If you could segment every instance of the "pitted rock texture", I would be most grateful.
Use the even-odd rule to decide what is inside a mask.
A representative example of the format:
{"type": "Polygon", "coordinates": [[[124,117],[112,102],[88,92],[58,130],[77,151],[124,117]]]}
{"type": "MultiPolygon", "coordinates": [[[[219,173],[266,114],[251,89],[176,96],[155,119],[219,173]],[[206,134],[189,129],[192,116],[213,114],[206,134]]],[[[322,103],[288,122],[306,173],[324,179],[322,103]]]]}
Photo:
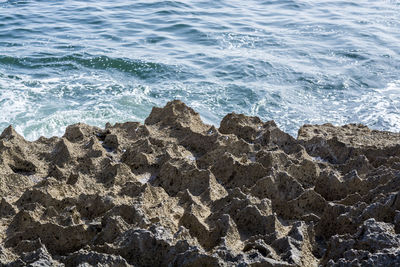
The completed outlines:
{"type": "Polygon", "coordinates": [[[33,142],[26,141],[10,126],[0,135],[0,266],[319,266],[400,266],[400,134],[373,131],[362,125],[346,125],[338,128],[329,124],[317,126],[306,125],[301,128],[297,139],[281,131],[273,121],[263,122],[258,118],[232,113],[223,119],[219,128],[204,124],[196,112],[179,101],[172,101],[163,108],[154,108],[144,124],[134,122],[107,124],[105,129],[79,124],[69,126],[63,137],[41,138],[33,142]]]}

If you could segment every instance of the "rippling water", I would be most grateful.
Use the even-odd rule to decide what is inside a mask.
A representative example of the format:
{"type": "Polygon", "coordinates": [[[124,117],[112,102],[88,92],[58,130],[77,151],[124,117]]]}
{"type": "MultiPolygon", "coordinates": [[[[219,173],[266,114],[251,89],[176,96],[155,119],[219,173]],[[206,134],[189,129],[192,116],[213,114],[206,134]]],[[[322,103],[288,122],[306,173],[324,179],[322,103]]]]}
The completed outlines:
{"type": "Polygon", "coordinates": [[[274,119],[281,128],[296,136],[298,126],[308,123],[324,123],[343,124],[353,122],[361,122],[375,128],[400,132],[400,1],[324,1],[320,0],[232,1],[50,1],[42,0],[8,1],[0,0],[0,129],[12,124],[27,138],[33,140],[40,136],[61,135],[69,123],[82,122],[103,127],[106,122],[136,120],[143,121],[154,105],[160,106],[172,99],[180,99],[197,110],[206,122],[217,124],[225,114],[232,111],[258,116],[265,120],[274,119]]]}

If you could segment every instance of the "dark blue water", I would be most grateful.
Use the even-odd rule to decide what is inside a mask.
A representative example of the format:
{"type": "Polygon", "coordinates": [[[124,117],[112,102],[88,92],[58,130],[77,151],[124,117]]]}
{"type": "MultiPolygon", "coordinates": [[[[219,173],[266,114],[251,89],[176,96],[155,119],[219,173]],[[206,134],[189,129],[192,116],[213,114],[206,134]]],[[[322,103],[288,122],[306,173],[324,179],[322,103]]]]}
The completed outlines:
{"type": "Polygon", "coordinates": [[[180,99],[197,110],[206,122],[217,124],[225,114],[232,111],[258,116],[265,120],[274,119],[281,128],[295,135],[299,126],[306,123],[340,123],[360,122],[375,128],[400,132],[400,1],[302,1],[298,0],[248,1],[50,1],[41,0],[0,1],[0,129],[12,123],[20,133],[31,140],[41,136],[61,135],[67,125],[78,122],[101,126],[108,122],[143,120],[154,105],[163,105],[171,99],[180,99]]]}

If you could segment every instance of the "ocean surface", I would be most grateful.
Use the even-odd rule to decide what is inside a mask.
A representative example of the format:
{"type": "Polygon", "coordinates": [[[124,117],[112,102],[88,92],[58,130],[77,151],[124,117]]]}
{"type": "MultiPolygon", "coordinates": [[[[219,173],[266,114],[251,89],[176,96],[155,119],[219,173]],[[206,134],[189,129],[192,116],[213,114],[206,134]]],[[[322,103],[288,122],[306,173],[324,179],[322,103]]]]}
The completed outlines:
{"type": "Polygon", "coordinates": [[[161,106],[173,99],[180,99],[199,112],[205,122],[218,125],[223,116],[232,111],[260,117],[264,120],[274,120],[284,130],[296,137],[299,126],[307,123],[316,124],[328,122],[339,125],[356,122],[365,124],[372,128],[400,132],[400,1],[277,0],[273,1],[254,0],[172,1],[94,1],[0,0],[0,131],[11,123],[27,139],[34,140],[40,136],[63,135],[66,125],[81,122],[103,127],[106,122],[143,121],[151,111],[152,106],[161,106]]]}

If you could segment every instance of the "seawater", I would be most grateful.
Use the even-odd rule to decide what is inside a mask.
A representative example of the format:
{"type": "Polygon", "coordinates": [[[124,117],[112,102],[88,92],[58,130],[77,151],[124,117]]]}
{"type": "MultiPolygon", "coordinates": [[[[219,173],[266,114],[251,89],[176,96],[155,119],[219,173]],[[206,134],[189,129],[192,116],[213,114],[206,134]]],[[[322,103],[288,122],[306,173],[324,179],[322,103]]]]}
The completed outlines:
{"type": "Polygon", "coordinates": [[[295,136],[299,127],[306,123],[331,123],[339,125],[352,122],[363,123],[374,129],[400,132],[400,1],[279,0],[271,1],[256,0],[170,1],[92,1],[0,0],[0,130],[11,124],[30,141],[42,136],[62,135],[67,125],[80,122],[103,127],[106,122],[143,121],[150,112],[152,106],[161,106],[171,99],[180,99],[198,111],[206,122],[217,125],[225,114],[233,111],[260,117],[264,120],[274,120],[284,130],[295,136]]]}

